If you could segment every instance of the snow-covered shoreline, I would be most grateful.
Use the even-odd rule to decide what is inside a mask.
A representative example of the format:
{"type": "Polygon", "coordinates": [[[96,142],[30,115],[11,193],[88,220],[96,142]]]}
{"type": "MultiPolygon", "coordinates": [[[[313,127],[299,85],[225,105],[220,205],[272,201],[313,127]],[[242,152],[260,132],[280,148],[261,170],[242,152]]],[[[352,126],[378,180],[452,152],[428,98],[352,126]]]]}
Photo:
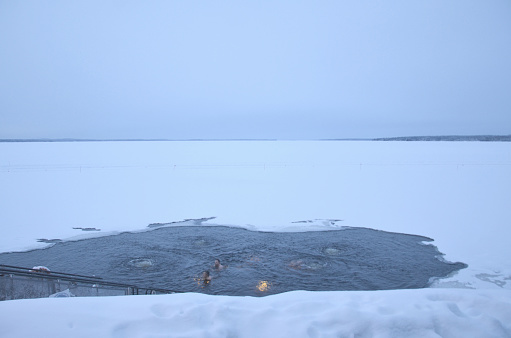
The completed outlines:
{"type": "MultiPolygon", "coordinates": [[[[363,227],[430,237],[448,261],[466,262],[469,267],[450,277],[439,281],[430,289],[356,293],[344,292],[322,293],[294,292],[254,300],[249,297],[214,297],[194,294],[161,296],[87,299],[7,301],[0,304],[3,336],[15,336],[17,326],[46,307],[54,314],[48,325],[62,337],[71,332],[75,336],[106,335],[116,336],[173,335],[225,335],[259,336],[249,328],[275,329],[278,337],[294,333],[300,336],[365,334],[369,336],[505,336],[510,334],[511,312],[509,294],[511,276],[509,234],[511,187],[511,146],[507,143],[468,143],[309,141],[241,142],[126,142],[82,143],[0,143],[0,200],[2,207],[2,235],[0,239],[0,252],[24,250],[47,245],[36,239],[75,239],[127,231],[145,231],[150,223],[164,223],[204,217],[217,217],[203,223],[238,226],[263,231],[299,231],[329,229],[329,219],[343,219],[333,225],[363,227]],[[190,311],[186,328],[179,312],[148,315],[149,311],[177,303],[190,311]],[[115,308],[124,306],[139,310],[121,311],[123,318],[130,318],[147,329],[117,330],[132,327],[108,310],[94,311],[98,308],[115,308]],[[257,323],[242,331],[233,322],[252,322],[257,323]],[[94,318],[101,322],[97,330],[84,325],[94,318]],[[289,315],[289,310],[309,318],[305,320],[289,315]],[[240,316],[233,316],[230,304],[235,304],[240,316]],[[177,321],[184,331],[170,331],[177,321]],[[348,324],[335,312],[339,311],[349,317],[348,324]],[[297,308],[282,310],[283,301],[297,308]],[[405,301],[416,309],[416,313],[404,306],[405,301]],[[206,315],[213,306],[216,318],[206,315]],[[78,228],[95,228],[101,231],[83,231],[78,228]],[[384,310],[374,305],[375,298],[384,310]],[[154,323],[160,330],[151,332],[154,323]]],[[[39,329],[45,331],[43,322],[38,320],[39,329]]]]}
{"type": "Polygon", "coordinates": [[[0,302],[1,325],[0,336],[5,337],[51,336],[56,337],[254,337],[459,337],[508,337],[511,331],[511,293],[505,290],[428,289],[410,290],[331,292],[317,292],[295,291],[261,298],[245,297],[212,296],[200,294],[178,294],[158,296],[143,296],[39,299],[0,302]]]}

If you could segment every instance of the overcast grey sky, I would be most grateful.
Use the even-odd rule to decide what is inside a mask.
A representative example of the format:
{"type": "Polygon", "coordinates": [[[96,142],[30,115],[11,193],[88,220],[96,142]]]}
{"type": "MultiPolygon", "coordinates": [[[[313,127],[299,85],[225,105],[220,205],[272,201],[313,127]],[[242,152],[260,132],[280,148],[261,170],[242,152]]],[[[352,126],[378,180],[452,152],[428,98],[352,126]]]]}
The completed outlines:
{"type": "Polygon", "coordinates": [[[445,0],[259,1],[28,1],[0,0],[0,138],[172,138],[259,138],[304,139],[456,134],[511,134],[511,0],[445,0]]]}

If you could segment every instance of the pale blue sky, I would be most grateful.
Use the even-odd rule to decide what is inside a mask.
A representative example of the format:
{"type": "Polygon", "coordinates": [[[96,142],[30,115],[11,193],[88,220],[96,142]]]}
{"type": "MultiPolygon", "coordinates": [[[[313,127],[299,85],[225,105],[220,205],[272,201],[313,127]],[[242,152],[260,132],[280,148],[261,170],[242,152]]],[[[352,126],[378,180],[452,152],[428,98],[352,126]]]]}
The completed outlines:
{"type": "Polygon", "coordinates": [[[511,134],[511,0],[299,1],[0,1],[0,138],[163,138],[178,139],[201,138],[267,138],[290,139],[357,138],[416,135],[465,134],[511,134]]]}

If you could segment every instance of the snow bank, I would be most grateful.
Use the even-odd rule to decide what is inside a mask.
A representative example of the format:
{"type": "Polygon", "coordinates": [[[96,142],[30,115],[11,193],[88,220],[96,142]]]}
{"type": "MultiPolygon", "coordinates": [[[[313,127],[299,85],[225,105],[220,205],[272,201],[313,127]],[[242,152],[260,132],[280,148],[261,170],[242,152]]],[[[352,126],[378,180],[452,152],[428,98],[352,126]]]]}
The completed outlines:
{"type": "Polygon", "coordinates": [[[422,289],[369,292],[314,292],[296,291],[262,298],[213,296],[198,294],[179,294],[160,296],[144,296],[85,298],[59,298],[0,302],[0,336],[5,337],[171,337],[387,337],[391,338],[404,337],[508,337],[511,333],[511,294],[505,290],[470,290],[422,289]]]}

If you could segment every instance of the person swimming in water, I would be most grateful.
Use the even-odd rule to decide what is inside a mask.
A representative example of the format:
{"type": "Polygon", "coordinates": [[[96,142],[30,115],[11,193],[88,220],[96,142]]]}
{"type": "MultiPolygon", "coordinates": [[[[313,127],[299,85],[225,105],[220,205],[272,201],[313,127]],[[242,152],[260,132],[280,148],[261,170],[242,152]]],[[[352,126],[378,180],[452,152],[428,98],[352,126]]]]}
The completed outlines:
{"type": "Polygon", "coordinates": [[[221,270],[225,268],[225,266],[221,264],[219,259],[215,259],[214,268],[218,270],[221,270]]]}
{"type": "Polygon", "coordinates": [[[291,268],[296,269],[302,269],[304,262],[301,260],[293,260],[287,265],[291,268]]]}
{"type": "Polygon", "coordinates": [[[204,284],[208,284],[211,280],[212,279],[210,275],[210,272],[206,270],[202,274],[202,280],[204,284]]]}

